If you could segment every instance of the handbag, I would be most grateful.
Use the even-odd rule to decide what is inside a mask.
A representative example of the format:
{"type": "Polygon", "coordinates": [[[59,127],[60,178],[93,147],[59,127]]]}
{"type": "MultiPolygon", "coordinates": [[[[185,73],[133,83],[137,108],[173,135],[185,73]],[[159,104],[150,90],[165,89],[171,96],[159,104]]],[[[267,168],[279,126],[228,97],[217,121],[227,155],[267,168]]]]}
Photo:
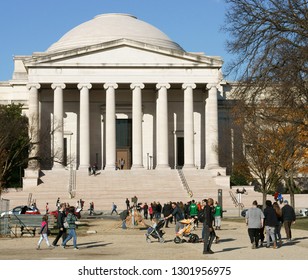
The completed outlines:
{"type": "Polygon", "coordinates": [[[69,228],[69,225],[66,219],[65,217],[63,225],[65,229],[66,228],[69,228]]]}

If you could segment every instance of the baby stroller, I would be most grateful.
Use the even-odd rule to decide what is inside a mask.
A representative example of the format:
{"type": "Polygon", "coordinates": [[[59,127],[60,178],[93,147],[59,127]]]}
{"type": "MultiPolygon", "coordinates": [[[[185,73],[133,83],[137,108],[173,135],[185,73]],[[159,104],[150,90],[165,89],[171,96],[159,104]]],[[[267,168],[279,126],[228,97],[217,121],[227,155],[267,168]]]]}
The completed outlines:
{"type": "Polygon", "coordinates": [[[193,243],[198,243],[199,241],[199,236],[196,234],[190,232],[194,229],[195,229],[195,219],[193,218],[189,219],[185,219],[180,221],[180,223],[184,224],[185,226],[177,233],[175,239],[174,237],[174,242],[177,243],[182,243],[186,242],[193,243]]]}
{"type": "Polygon", "coordinates": [[[157,240],[161,243],[164,243],[165,241],[163,237],[162,237],[165,233],[162,229],[165,223],[165,220],[161,220],[155,225],[151,226],[147,229],[147,233],[145,234],[146,238],[146,241],[149,243],[151,243],[151,241],[150,237],[153,237],[155,239],[159,239],[157,240]]]}

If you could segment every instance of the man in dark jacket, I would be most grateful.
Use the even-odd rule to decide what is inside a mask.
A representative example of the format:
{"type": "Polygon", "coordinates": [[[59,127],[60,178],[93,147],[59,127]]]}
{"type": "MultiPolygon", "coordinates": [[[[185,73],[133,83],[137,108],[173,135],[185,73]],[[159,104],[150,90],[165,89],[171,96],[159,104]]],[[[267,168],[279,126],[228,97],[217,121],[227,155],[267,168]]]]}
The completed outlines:
{"type": "Polygon", "coordinates": [[[211,249],[212,244],[215,238],[215,232],[213,226],[214,217],[213,216],[213,206],[214,202],[212,198],[209,198],[207,201],[206,205],[204,207],[203,211],[205,211],[205,219],[203,223],[204,237],[204,243],[203,254],[212,254],[214,253],[211,249]]]}
{"type": "Polygon", "coordinates": [[[64,241],[66,237],[66,231],[67,231],[65,227],[64,228],[64,223],[66,215],[65,210],[65,203],[61,203],[60,205],[60,209],[58,211],[57,224],[57,228],[58,226],[59,231],[55,239],[52,244],[53,246],[57,246],[57,243],[61,236],[62,236],[62,241],[64,241]]]}
{"type": "Polygon", "coordinates": [[[287,240],[290,241],[291,241],[292,236],[291,233],[291,225],[294,224],[296,219],[295,212],[292,206],[290,206],[287,200],[284,201],[284,205],[282,208],[282,219],[285,230],[287,236],[287,240]]]}

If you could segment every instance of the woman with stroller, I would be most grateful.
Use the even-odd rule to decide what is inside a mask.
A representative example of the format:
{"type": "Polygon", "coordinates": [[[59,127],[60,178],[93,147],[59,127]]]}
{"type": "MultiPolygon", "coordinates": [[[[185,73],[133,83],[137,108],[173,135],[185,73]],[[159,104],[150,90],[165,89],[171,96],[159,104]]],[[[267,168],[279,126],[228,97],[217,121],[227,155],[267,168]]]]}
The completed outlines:
{"type": "Polygon", "coordinates": [[[184,219],[184,215],[181,209],[177,206],[176,202],[172,202],[172,208],[173,210],[171,214],[166,217],[164,217],[165,220],[169,219],[173,216],[175,217],[176,221],[175,229],[175,233],[180,232],[178,231],[184,227],[184,224],[180,223],[180,221],[184,219]]]}

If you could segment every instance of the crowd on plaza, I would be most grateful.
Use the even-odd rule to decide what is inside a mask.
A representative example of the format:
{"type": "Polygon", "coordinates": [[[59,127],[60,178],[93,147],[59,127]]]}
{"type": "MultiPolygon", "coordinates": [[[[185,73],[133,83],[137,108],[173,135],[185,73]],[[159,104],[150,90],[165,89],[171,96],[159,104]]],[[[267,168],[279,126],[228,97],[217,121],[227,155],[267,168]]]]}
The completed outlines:
{"type": "MultiPolygon", "coordinates": [[[[162,204],[159,202],[154,201],[150,203],[138,203],[138,199],[135,195],[130,201],[127,197],[125,201],[126,209],[120,213],[117,212],[117,206],[112,202],[112,208],[111,215],[115,212],[122,220],[122,228],[126,230],[126,221],[128,216],[135,212],[141,218],[137,218],[136,221],[150,220],[153,224],[157,225],[158,221],[164,220],[163,226],[168,228],[170,224],[174,223],[175,231],[177,237],[185,225],[182,220],[192,219],[194,228],[199,226],[202,222],[202,235],[199,241],[204,243],[203,250],[203,254],[211,254],[215,253],[211,249],[213,242],[219,243],[219,238],[216,234],[216,231],[221,229],[221,221],[223,214],[223,209],[216,200],[215,204],[213,198],[204,199],[200,202],[192,200],[185,203],[181,202],[167,202],[162,204]]],[[[277,201],[273,202],[267,200],[264,210],[256,201],[253,201],[252,206],[246,211],[245,216],[246,224],[248,228],[248,235],[253,249],[263,247],[263,243],[266,242],[266,248],[279,248],[282,244],[281,229],[283,224],[286,233],[287,241],[291,241],[292,237],[291,228],[292,224],[295,223],[296,218],[294,209],[290,206],[287,200],[283,200],[283,207],[281,207],[277,201]]],[[[76,226],[77,217],[76,210],[82,211],[85,202],[81,199],[77,201],[76,207],[70,206],[66,203],[60,203],[60,198],[57,199],[56,205],[58,213],[57,218],[57,223],[58,233],[54,241],[50,244],[47,234],[48,230],[48,215],[43,215],[40,234],[40,238],[37,245],[37,249],[40,249],[41,242],[45,239],[47,246],[52,248],[56,246],[62,236],[61,248],[65,248],[68,241],[73,238],[73,248],[78,251],[77,243],[76,226]]],[[[94,211],[94,203],[91,201],[89,210],[90,216],[94,211]]]]}

